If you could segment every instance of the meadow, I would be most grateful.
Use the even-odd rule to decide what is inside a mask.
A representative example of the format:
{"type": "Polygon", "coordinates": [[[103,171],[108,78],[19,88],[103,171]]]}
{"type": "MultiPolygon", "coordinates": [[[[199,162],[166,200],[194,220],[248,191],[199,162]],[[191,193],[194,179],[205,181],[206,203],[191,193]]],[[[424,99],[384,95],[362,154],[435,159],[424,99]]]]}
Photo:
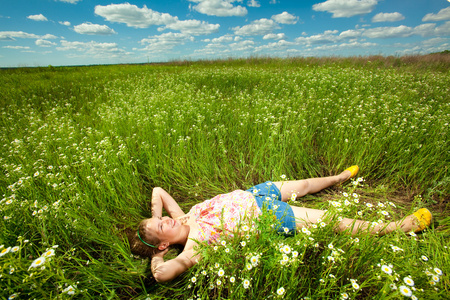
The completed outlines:
{"type": "MultiPolygon", "coordinates": [[[[445,299],[450,293],[450,218],[449,214],[450,176],[449,167],[450,155],[450,63],[448,55],[405,57],[253,59],[167,63],[169,64],[2,69],[0,76],[0,299],[9,299],[404,299],[445,299]],[[361,166],[358,177],[342,185],[292,201],[292,205],[326,209],[331,213],[321,223],[286,238],[270,231],[270,218],[261,217],[258,237],[251,232],[232,238],[224,238],[215,246],[199,245],[204,260],[172,283],[158,284],[152,277],[148,259],[132,256],[123,228],[135,227],[141,219],[150,217],[150,199],[153,186],[163,187],[176,199],[186,213],[192,205],[219,194],[246,188],[267,180],[298,179],[336,174],[353,164],[361,166]],[[420,207],[427,207],[433,212],[434,222],[430,228],[419,234],[397,232],[381,237],[361,233],[357,236],[334,232],[333,226],[342,216],[377,222],[401,219],[420,207]]],[[[168,256],[177,254],[175,248],[168,256]]]]}

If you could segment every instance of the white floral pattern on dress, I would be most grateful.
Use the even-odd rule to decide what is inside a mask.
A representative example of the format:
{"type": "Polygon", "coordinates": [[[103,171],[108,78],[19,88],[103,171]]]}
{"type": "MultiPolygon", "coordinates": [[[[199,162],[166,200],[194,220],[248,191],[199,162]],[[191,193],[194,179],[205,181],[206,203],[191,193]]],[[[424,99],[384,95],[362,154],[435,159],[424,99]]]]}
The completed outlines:
{"type": "MultiPolygon", "coordinates": [[[[209,244],[215,242],[218,240],[222,233],[233,236],[239,224],[242,226],[245,222],[253,220],[261,214],[261,210],[258,206],[254,197],[249,191],[237,190],[230,193],[218,195],[211,199],[193,206],[189,212],[195,218],[200,229],[198,239],[199,241],[203,241],[207,240],[209,244]]],[[[251,225],[251,227],[254,227],[253,221],[251,225]]]]}

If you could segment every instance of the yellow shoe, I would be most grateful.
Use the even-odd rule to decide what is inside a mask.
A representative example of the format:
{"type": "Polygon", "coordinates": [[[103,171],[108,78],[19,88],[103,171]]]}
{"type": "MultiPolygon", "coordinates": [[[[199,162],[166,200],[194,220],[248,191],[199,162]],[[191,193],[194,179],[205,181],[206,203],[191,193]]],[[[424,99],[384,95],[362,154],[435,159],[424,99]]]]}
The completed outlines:
{"type": "Polygon", "coordinates": [[[422,208],[413,213],[413,215],[417,218],[419,225],[418,223],[419,227],[413,231],[417,233],[425,229],[430,226],[432,220],[432,216],[431,212],[427,209],[426,208],[422,208]]]}
{"type": "Polygon", "coordinates": [[[354,165],[344,170],[345,171],[350,171],[351,173],[350,177],[347,178],[347,180],[356,176],[356,175],[359,171],[359,167],[356,165],[354,165]]]}

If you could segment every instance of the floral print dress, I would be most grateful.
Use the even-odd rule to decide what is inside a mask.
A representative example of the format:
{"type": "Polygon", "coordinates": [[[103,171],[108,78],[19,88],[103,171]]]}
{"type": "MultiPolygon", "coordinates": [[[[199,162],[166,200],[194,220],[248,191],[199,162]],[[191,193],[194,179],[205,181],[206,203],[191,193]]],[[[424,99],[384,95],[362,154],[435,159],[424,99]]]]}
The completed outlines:
{"type": "Polygon", "coordinates": [[[208,241],[208,243],[213,243],[217,241],[222,234],[234,236],[239,227],[243,228],[248,227],[254,227],[254,218],[259,216],[261,212],[254,197],[249,191],[237,190],[230,193],[218,195],[211,199],[193,206],[188,214],[193,215],[200,229],[198,239],[200,241],[208,241]]]}

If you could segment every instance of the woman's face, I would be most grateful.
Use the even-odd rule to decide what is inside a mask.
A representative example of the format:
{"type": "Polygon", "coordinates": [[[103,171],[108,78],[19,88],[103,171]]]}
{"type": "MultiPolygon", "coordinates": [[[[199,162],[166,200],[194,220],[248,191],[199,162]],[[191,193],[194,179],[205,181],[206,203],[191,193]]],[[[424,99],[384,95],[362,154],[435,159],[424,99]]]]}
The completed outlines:
{"type": "Polygon", "coordinates": [[[146,225],[147,229],[154,233],[159,239],[162,243],[167,242],[173,244],[177,242],[181,232],[181,223],[177,220],[175,220],[169,217],[165,216],[166,217],[158,218],[154,217],[149,219],[146,225]]]}

